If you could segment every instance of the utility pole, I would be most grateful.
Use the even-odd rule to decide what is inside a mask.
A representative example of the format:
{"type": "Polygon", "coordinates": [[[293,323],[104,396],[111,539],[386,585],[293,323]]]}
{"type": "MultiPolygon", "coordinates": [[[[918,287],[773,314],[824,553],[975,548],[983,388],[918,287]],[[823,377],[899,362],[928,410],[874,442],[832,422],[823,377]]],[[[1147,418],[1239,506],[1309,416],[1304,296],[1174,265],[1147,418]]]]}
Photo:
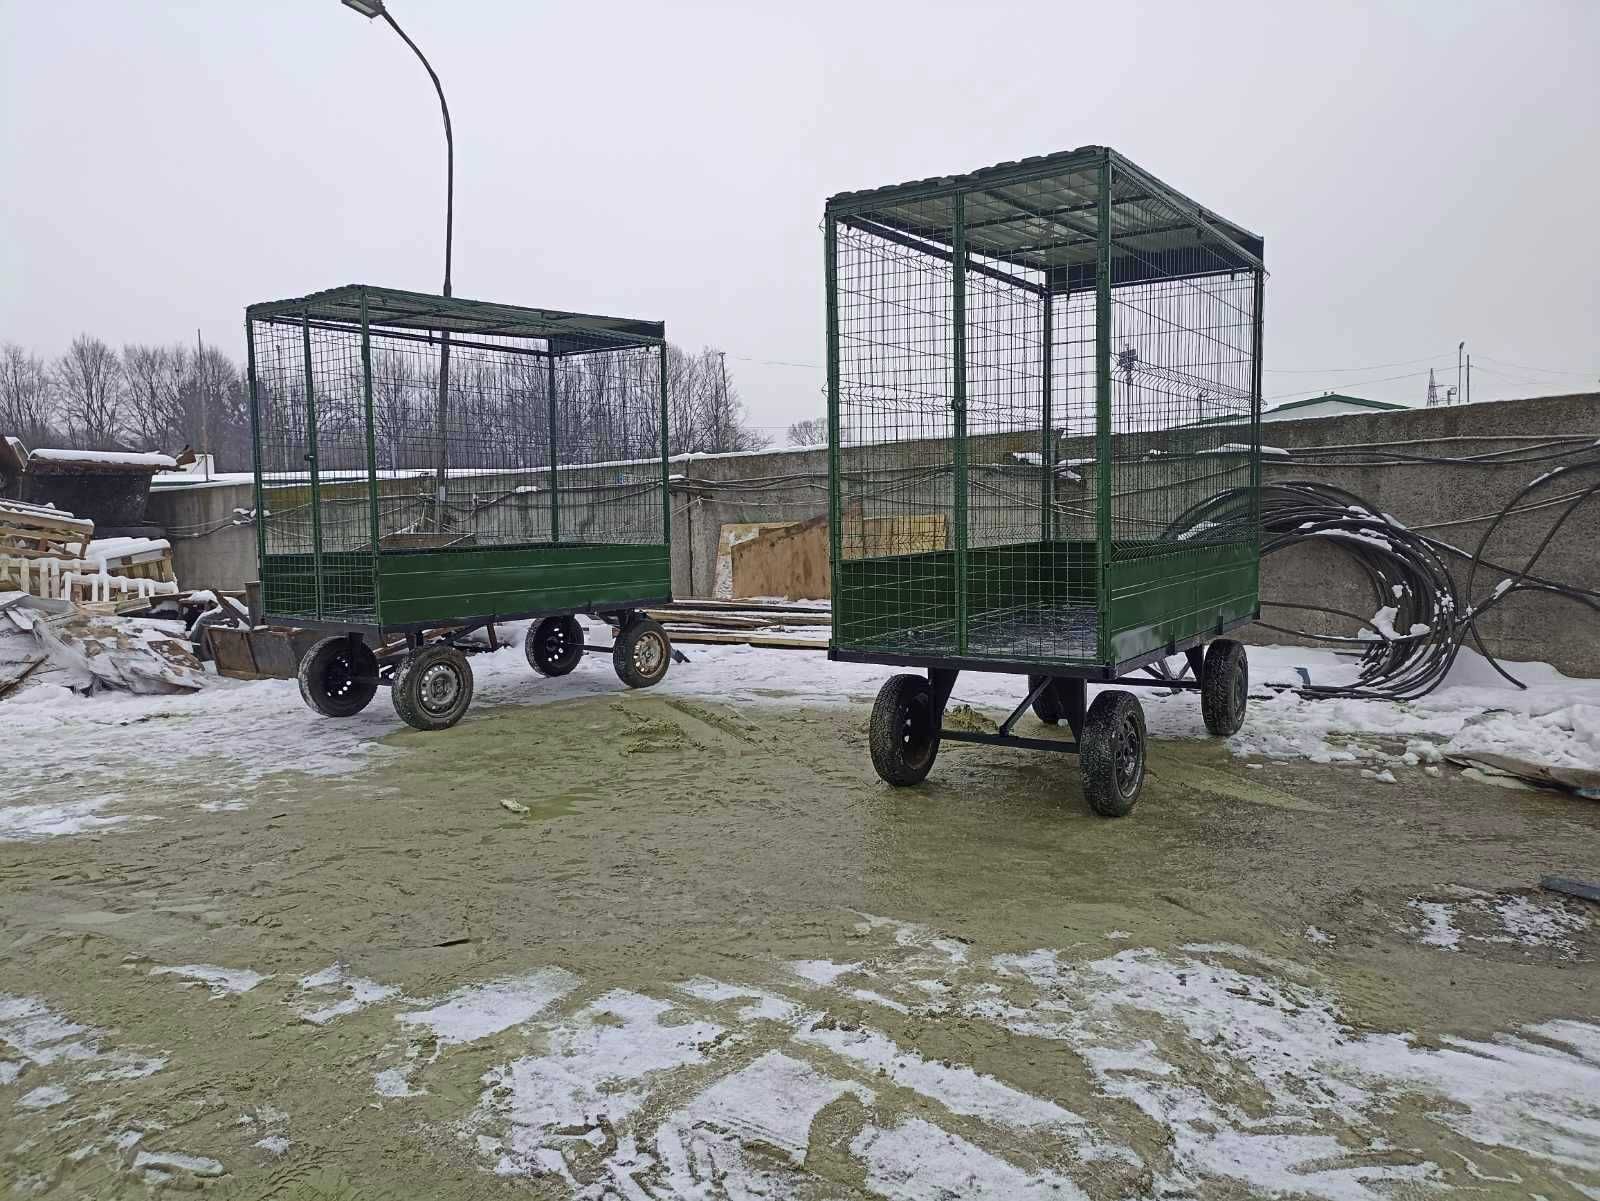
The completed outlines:
{"type": "Polygon", "coordinates": [[[1463,356],[1465,343],[1463,339],[1458,345],[1458,377],[1456,389],[1456,395],[1458,399],[1463,396],[1462,390],[1463,378],[1462,370],[1463,366],[1463,356]]]}
{"type": "Polygon", "coordinates": [[[1463,395],[1463,404],[1471,404],[1471,358],[1469,352],[1466,357],[1465,391],[1463,395]]]}
{"type": "Polygon", "coordinates": [[[205,389],[205,368],[204,351],[201,332],[197,327],[196,390],[200,411],[199,452],[201,456],[206,479],[210,480],[209,437],[209,398],[205,389]]]}

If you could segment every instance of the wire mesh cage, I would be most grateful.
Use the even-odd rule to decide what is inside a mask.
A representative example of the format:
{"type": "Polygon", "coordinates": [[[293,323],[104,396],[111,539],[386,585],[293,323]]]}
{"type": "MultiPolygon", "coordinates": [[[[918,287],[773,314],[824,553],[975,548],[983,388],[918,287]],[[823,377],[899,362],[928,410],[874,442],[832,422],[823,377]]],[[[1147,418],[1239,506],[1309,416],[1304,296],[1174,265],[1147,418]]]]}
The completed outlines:
{"type": "Polygon", "coordinates": [[[1184,197],[1107,148],[1090,147],[973,173],[834,196],[825,208],[834,657],[909,663],[1114,670],[1250,620],[1257,608],[1258,522],[1186,525],[1181,515],[1214,492],[1259,484],[1262,240],[1184,197]]]}
{"type": "Polygon", "coordinates": [[[251,306],[246,316],[263,608],[271,619],[313,626],[400,628],[464,621],[600,610],[670,598],[663,327],[660,323],[539,310],[354,285],[291,300],[251,306]]]}

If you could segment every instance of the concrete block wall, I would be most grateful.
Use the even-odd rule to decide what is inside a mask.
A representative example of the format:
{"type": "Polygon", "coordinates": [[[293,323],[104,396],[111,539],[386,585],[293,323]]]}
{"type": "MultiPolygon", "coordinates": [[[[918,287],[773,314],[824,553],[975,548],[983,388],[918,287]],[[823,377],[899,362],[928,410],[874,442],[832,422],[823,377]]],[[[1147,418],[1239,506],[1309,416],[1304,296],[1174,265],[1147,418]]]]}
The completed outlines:
{"type": "MultiPolygon", "coordinates": [[[[711,596],[722,524],[804,520],[827,512],[827,451],[821,448],[674,459],[671,497],[674,592],[680,596],[711,596]]],[[[1574,436],[1600,439],[1600,394],[1595,393],[1272,423],[1262,430],[1266,442],[1285,449],[1376,445],[1425,457],[1465,457],[1508,449],[1511,438],[1574,436]]],[[[1393,466],[1285,462],[1268,456],[1263,459],[1263,481],[1311,479],[1347,490],[1403,523],[1472,552],[1493,515],[1526,483],[1561,461],[1513,467],[1422,463],[1393,466]]],[[[254,530],[225,525],[234,510],[252,505],[249,485],[213,483],[157,490],[150,499],[150,520],[169,527],[179,581],[189,587],[240,587],[255,576],[254,530]]],[[[1561,598],[1520,595],[1484,616],[1481,627],[1493,652],[1510,660],[1547,660],[1570,674],[1600,676],[1600,615],[1561,598]]],[[[1368,616],[1377,608],[1370,588],[1335,549],[1297,546],[1264,559],[1262,596],[1281,601],[1327,605],[1368,616]]],[[[1036,434],[989,434],[973,440],[969,457],[988,487],[973,529],[988,516],[987,542],[1032,536],[1028,516],[1008,517],[1005,497],[1036,498],[1040,469],[1012,461],[1011,451],[1037,449],[1036,434]]],[[[845,471],[901,469],[910,480],[883,511],[948,511],[949,477],[936,469],[949,461],[949,447],[940,440],[845,450],[845,471]]],[[[1599,497],[1578,511],[1544,551],[1537,570],[1547,577],[1600,591],[1600,502],[1599,497]]],[[[1487,559],[1519,569],[1560,509],[1547,509],[1509,519],[1485,550],[1487,559]]],[[[615,470],[595,468],[563,472],[563,527],[577,535],[605,524],[598,507],[577,499],[615,470]]],[[[1350,634],[1349,623],[1292,610],[1266,611],[1266,620],[1316,633],[1350,634]]],[[[1489,569],[1474,583],[1473,600],[1490,595],[1503,574],[1489,569]]],[[[1060,457],[1089,457],[1090,439],[1066,439],[1060,457]]],[[[1256,642],[1295,641],[1287,635],[1255,628],[1247,637],[1256,642]]],[[[1092,470],[1081,484],[1086,506],[1093,495],[1092,470]]],[[[1146,435],[1140,445],[1164,446],[1159,435],[1146,435]]],[[[539,521],[536,503],[529,505],[530,529],[539,521]]],[[[396,481],[395,487],[416,492],[415,481],[396,481]]],[[[1600,482],[1600,472],[1588,472],[1584,485],[1600,482]]],[[[1463,585],[1466,568],[1450,564],[1463,585]]],[[[1197,496],[1167,505],[1175,512],[1197,496]]]]}

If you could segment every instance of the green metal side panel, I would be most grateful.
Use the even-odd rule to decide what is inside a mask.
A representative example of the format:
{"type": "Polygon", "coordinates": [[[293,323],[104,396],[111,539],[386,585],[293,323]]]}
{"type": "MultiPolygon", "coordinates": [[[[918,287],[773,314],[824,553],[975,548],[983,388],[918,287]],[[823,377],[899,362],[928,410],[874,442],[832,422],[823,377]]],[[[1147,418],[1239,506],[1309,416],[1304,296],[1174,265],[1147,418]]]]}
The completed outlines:
{"type": "MultiPolygon", "coordinates": [[[[1252,618],[1258,607],[1259,557],[1257,548],[1249,543],[1188,548],[1114,560],[1106,570],[1108,600],[1106,621],[1114,664],[1157,651],[1165,645],[1215,633],[1219,623],[1228,624],[1252,618]]],[[[1129,548],[1119,543],[1119,555],[1129,548]]]]}
{"type": "Polygon", "coordinates": [[[386,553],[379,556],[380,625],[400,625],[517,613],[577,611],[665,598],[671,595],[670,558],[666,545],[584,544],[547,546],[386,553]]]}
{"type": "MultiPolygon", "coordinates": [[[[963,653],[957,639],[958,595],[955,551],[946,550],[898,556],[842,561],[833,579],[833,646],[854,652],[958,656],[963,653]],[[917,597],[916,605],[907,605],[908,594],[917,597]]],[[[968,549],[965,579],[966,606],[974,620],[1039,606],[1041,586],[1048,583],[1052,599],[1065,606],[1094,606],[1096,547],[1091,539],[1048,543],[1032,542],[968,549]]],[[[1040,658],[1024,646],[1006,654],[1007,659],[1074,664],[1092,661],[1092,656],[1040,658]]]]}
{"type": "Polygon", "coordinates": [[[833,637],[836,646],[849,649],[870,650],[893,644],[914,629],[949,624],[952,628],[957,615],[955,552],[944,550],[879,558],[846,560],[839,564],[833,581],[833,637]],[[914,611],[907,609],[906,596],[913,592],[920,600],[914,611]]]}
{"type": "Polygon", "coordinates": [[[324,552],[320,559],[324,577],[334,576],[340,580],[339,605],[333,609],[324,604],[324,612],[318,613],[318,557],[309,552],[293,554],[267,554],[261,557],[261,576],[264,613],[272,617],[298,617],[312,620],[347,621],[353,624],[373,624],[376,616],[376,598],[372,587],[371,556],[366,552],[324,552]]]}

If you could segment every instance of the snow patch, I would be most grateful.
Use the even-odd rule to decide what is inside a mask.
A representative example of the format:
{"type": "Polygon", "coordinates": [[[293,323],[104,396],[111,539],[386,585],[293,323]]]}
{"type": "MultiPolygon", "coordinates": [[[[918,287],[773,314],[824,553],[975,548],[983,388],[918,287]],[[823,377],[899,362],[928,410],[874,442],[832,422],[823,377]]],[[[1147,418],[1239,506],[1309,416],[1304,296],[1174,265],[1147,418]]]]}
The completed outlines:
{"type": "Polygon", "coordinates": [[[562,969],[548,966],[523,976],[459,988],[430,1008],[396,1015],[396,1020],[407,1026],[424,1027],[443,1045],[473,1042],[526,1022],[577,986],[579,978],[562,969]]]}
{"type": "Polygon", "coordinates": [[[150,970],[150,976],[175,975],[192,984],[203,984],[209,988],[213,996],[244,993],[250,991],[263,981],[272,977],[246,969],[230,969],[208,964],[187,964],[189,965],[158,967],[150,970]]]}

